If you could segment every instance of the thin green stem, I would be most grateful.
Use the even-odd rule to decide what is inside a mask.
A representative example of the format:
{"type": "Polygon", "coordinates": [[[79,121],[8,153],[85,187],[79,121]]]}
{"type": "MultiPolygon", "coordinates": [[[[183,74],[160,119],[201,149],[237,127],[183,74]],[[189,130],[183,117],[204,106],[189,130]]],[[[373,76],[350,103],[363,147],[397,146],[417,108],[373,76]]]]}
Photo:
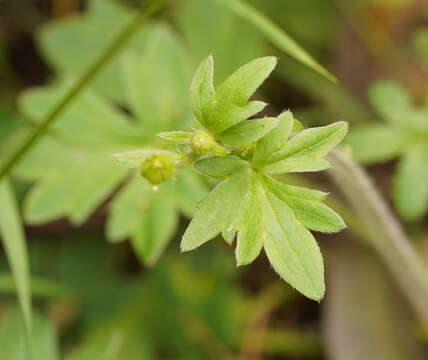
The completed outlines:
{"type": "Polygon", "coordinates": [[[124,46],[140,27],[144,23],[152,16],[161,10],[166,4],[166,0],[153,0],[146,6],[141,9],[136,16],[113,41],[106,50],[87,70],[57,105],[51,110],[40,124],[29,136],[27,140],[16,151],[0,170],[0,180],[12,171],[15,166],[21,161],[24,156],[37,142],[47,131],[52,124],[82,90],[90,84],[90,83],[109,61],[122,50],[124,46]]]}
{"type": "Polygon", "coordinates": [[[425,325],[428,324],[428,309],[427,305],[428,293],[428,273],[427,269],[398,222],[378,192],[364,169],[357,164],[343,151],[335,150],[329,154],[329,160],[333,165],[329,174],[351,203],[367,230],[367,234],[371,242],[402,289],[409,302],[421,317],[425,325]]]}

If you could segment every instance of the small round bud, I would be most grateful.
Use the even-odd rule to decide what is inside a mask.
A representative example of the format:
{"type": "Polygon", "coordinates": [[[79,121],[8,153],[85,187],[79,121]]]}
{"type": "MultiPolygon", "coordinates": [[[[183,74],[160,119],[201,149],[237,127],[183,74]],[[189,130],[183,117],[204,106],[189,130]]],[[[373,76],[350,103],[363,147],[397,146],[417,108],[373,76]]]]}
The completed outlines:
{"type": "Polygon", "coordinates": [[[179,159],[178,155],[173,153],[167,152],[159,153],[148,156],[142,163],[140,167],[140,175],[147,179],[151,184],[156,185],[166,181],[170,179],[175,175],[177,170],[177,166],[179,159]]]}
{"type": "Polygon", "coordinates": [[[229,153],[227,150],[217,143],[212,135],[205,131],[201,130],[195,132],[192,137],[190,145],[195,153],[203,155],[210,153],[213,153],[219,155],[225,155],[229,153]]]}

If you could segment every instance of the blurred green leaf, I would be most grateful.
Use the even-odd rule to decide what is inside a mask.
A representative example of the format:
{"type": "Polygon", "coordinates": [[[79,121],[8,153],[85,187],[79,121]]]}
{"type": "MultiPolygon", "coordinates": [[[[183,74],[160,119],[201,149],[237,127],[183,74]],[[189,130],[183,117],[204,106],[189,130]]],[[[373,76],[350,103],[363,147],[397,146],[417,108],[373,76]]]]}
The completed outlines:
{"type": "MultiPolygon", "coordinates": [[[[40,48],[48,61],[61,76],[70,75],[77,77],[83,73],[103,52],[110,44],[111,40],[129,23],[132,17],[132,12],[115,1],[107,0],[91,0],[86,14],[73,16],[52,22],[42,27],[37,38],[40,48]]],[[[103,94],[120,101],[124,100],[124,84],[121,77],[120,64],[120,57],[116,57],[101,71],[94,81],[95,88],[103,94]]],[[[136,34],[127,44],[124,52],[140,51],[145,46],[145,31],[136,34]]]]}
{"type": "MultiPolygon", "coordinates": [[[[142,262],[152,264],[157,259],[176,229],[178,212],[182,209],[187,214],[191,214],[193,207],[188,203],[200,199],[205,192],[205,184],[198,179],[199,175],[194,172],[179,175],[175,181],[161,186],[158,193],[154,195],[144,180],[128,180],[128,171],[112,162],[112,154],[133,150],[149,143],[157,131],[185,127],[189,117],[184,89],[189,83],[188,65],[184,48],[168,25],[157,24],[150,27],[144,32],[144,41],[139,41],[132,51],[125,52],[111,70],[116,75],[123,75],[123,88],[116,83],[108,85],[102,81],[113,81],[107,78],[95,84],[95,89],[85,89],[60,116],[52,127],[51,136],[46,136],[21,163],[16,173],[22,179],[36,182],[29,192],[24,204],[25,216],[30,223],[38,224],[66,217],[75,225],[81,225],[121,185],[125,185],[111,203],[107,226],[107,234],[110,240],[119,241],[130,238],[142,262]],[[119,99],[128,105],[132,116],[128,115],[101,95],[106,88],[125,89],[127,97],[119,99]],[[164,220],[167,213],[168,226],[153,225],[164,220]]],[[[64,41],[63,36],[73,38],[76,34],[68,33],[67,26],[71,26],[79,35],[84,37],[89,28],[99,26],[95,33],[88,35],[87,51],[92,51],[90,43],[99,37],[106,38],[102,32],[115,14],[120,18],[126,11],[109,2],[94,1],[90,7],[87,15],[76,17],[71,24],[60,22],[55,28],[59,35],[58,42],[64,41]]],[[[23,113],[36,121],[42,119],[70,88],[70,82],[64,81],[49,87],[28,90],[21,96],[20,105],[23,113]]],[[[62,75],[78,75],[78,68],[61,68],[62,75]]],[[[44,36],[56,38],[55,31],[47,29],[44,36]]],[[[51,46],[61,52],[55,42],[51,46]]]]}
{"type": "Polygon", "coordinates": [[[176,35],[166,25],[158,24],[151,29],[143,51],[125,54],[122,65],[124,76],[125,89],[130,107],[134,114],[143,124],[146,136],[151,135],[166,129],[173,124],[176,129],[177,123],[185,117],[188,105],[187,93],[183,90],[188,88],[190,75],[189,61],[182,45],[176,35]]]}
{"type": "Polygon", "coordinates": [[[428,157],[428,123],[427,118],[428,110],[426,104],[420,107],[415,107],[412,103],[410,96],[404,87],[393,82],[383,81],[370,88],[370,99],[372,104],[388,125],[363,125],[354,127],[345,142],[352,146],[352,154],[358,160],[367,164],[381,162],[399,157],[400,161],[393,180],[394,187],[393,192],[394,203],[401,216],[407,220],[418,220],[428,211],[428,181],[426,164],[428,157]]]}
{"type": "Polygon", "coordinates": [[[411,219],[420,218],[427,212],[428,208],[428,143],[426,146],[412,147],[412,149],[407,151],[400,160],[394,180],[394,184],[393,195],[396,206],[400,213],[411,219]]]}
{"type": "MultiPolygon", "coordinates": [[[[25,332],[21,315],[17,309],[11,308],[4,314],[0,322],[0,340],[1,358],[6,360],[27,360],[25,337],[25,332]]],[[[55,360],[59,360],[58,342],[55,330],[52,325],[45,317],[34,311],[30,343],[31,345],[31,359],[55,360]]]]}
{"type": "Polygon", "coordinates": [[[26,331],[26,337],[31,336],[32,317],[31,312],[31,295],[29,273],[29,265],[26,241],[23,228],[21,222],[17,203],[14,197],[13,191],[6,179],[0,182],[0,233],[2,241],[11,270],[13,275],[19,301],[26,331]]]}

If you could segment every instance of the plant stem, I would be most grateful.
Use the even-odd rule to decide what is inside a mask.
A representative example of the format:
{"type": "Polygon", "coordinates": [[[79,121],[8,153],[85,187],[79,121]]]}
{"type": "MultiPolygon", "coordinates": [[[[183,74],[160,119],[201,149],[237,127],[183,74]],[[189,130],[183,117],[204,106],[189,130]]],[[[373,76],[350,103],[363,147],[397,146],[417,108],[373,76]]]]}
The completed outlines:
{"type": "Polygon", "coordinates": [[[329,171],[332,178],[342,191],[356,211],[367,230],[368,239],[375,248],[398,283],[409,302],[417,313],[423,319],[424,325],[428,324],[428,272],[426,267],[411,244],[410,240],[406,235],[386,204],[377,191],[365,170],[358,165],[345,153],[339,150],[333,150],[328,157],[333,166],[329,171]]]}
{"type": "Polygon", "coordinates": [[[124,46],[140,27],[145,22],[152,16],[163,8],[166,3],[166,0],[153,0],[148,5],[143,7],[134,18],[113,41],[109,47],[101,55],[87,70],[57,105],[50,111],[42,122],[34,130],[29,136],[27,140],[16,151],[0,170],[0,180],[10,172],[21,160],[24,156],[37,142],[46,132],[50,126],[66,108],[71,102],[95,77],[108,62],[123,49],[124,46]]]}

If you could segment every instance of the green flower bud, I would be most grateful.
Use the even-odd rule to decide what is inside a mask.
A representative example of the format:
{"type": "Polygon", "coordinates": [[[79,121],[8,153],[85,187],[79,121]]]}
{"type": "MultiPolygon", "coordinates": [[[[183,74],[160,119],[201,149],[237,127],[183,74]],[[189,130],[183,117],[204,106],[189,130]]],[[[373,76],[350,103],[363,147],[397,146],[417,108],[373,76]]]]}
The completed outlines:
{"type": "Polygon", "coordinates": [[[224,155],[229,154],[229,151],[217,143],[212,135],[205,131],[201,130],[195,132],[191,140],[191,144],[190,144],[192,148],[195,153],[203,155],[207,154],[212,153],[219,155],[224,155]]]}
{"type": "Polygon", "coordinates": [[[182,157],[180,155],[173,152],[162,150],[139,150],[116,154],[114,155],[117,160],[131,168],[137,169],[141,175],[154,185],[156,185],[171,179],[176,173],[178,164],[182,157]]]}
{"type": "Polygon", "coordinates": [[[155,154],[147,158],[141,165],[140,169],[140,174],[150,182],[154,185],[156,185],[166,181],[172,178],[176,174],[178,161],[178,156],[172,152],[167,154],[155,154]]]}

